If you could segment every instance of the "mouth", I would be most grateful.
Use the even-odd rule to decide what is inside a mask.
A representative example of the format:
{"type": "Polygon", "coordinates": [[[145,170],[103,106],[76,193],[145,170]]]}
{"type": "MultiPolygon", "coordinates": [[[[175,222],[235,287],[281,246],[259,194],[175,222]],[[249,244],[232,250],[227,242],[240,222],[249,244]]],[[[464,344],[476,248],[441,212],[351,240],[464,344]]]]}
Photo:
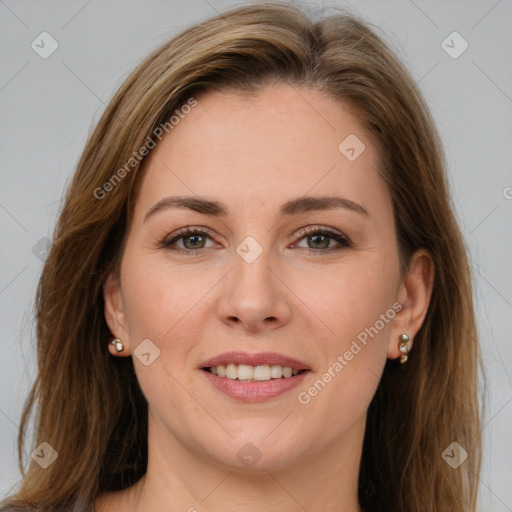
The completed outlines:
{"type": "Polygon", "coordinates": [[[246,382],[261,382],[279,379],[287,379],[307,371],[306,369],[295,369],[288,366],[274,365],[255,365],[228,363],[230,364],[202,368],[203,370],[219,377],[246,382]]]}
{"type": "Polygon", "coordinates": [[[298,385],[311,370],[309,366],[299,360],[275,353],[267,353],[253,354],[238,352],[229,352],[213,358],[201,363],[199,368],[208,380],[217,389],[233,398],[247,402],[259,402],[267,400],[283,393],[298,385]]]}

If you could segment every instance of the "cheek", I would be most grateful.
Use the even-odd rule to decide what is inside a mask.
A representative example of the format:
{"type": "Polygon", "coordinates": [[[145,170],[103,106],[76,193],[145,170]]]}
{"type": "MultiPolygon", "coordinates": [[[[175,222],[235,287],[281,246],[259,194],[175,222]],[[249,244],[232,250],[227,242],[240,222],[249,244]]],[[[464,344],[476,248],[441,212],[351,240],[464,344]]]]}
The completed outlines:
{"type": "Polygon", "coordinates": [[[163,258],[151,258],[141,252],[134,252],[127,252],[121,271],[121,278],[130,343],[132,351],[137,357],[137,348],[142,341],[148,339],[157,347],[158,358],[150,367],[146,367],[134,356],[134,362],[141,386],[152,396],[151,389],[154,383],[156,396],[161,394],[163,390],[158,387],[160,382],[168,382],[170,396],[175,394],[177,383],[171,376],[175,376],[184,386],[192,380],[191,364],[198,359],[194,352],[200,344],[207,316],[204,312],[204,305],[208,298],[208,294],[218,281],[218,277],[214,272],[188,268],[170,263],[163,258]],[[152,368],[149,373],[146,368],[152,368]]]}
{"type": "MultiPolygon", "coordinates": [[[[299,401],[304,404],[310,403],[320,418],[324,414],[336,414],[348,421],[364,413],[372,398],[377,386],[386,360],[390,329],[396,312],[393,307],[398,276],[398,264],[394,258],[384,257],[380,254],[367,254],[364,258],[355,256],[345,267],[332,274],[329,280],[329,286],[324,286],[323,294],[316,293],[312,308],[328,327],[327,335],[321,336],[315,342],[322,347],[323,363],[313,387],[300,390],[305,393],[299,401]]],[[[307,283],[303,283],[303,289],[306,294],[307,283]]],[[[310,290],[310,298],[314,297],[310,290]]]]}
{"type": "Polygon", "coordinates": [[[197,286],[201,283],[197,278],[187,279],[187,273],[161,262],[157,262],[140,251],[126,251],[121,270],[121,276],[126,318],[133,361],[139,384],[149,403],[156,406],[157,411],[180,406],[183,396],[179,393],[180,383],[186,386],[189,376],[183,363],[196,341],[195,331],[190,329],[189,319],[194,310],[194,306],[205,292],[197,286]],[[149,345],[150,364],[146,365],[143,359],[137,356],[142,352],[138,348],[143,340],[150,340],[153,345],[149,345]]]}
{"type": "Polygon", "coordinates": [[[356,254],[349,256],[343,264],[326,272],[323,268],[312,274],[303,275],[294,282],[294,291],[308,307],[312,321],[316,317],[316,323],[325,327],[322,331],[330,334],[324,338],[331,352],[341,350],[362,332],[371,327],[378,321],[378,330],[385,334],[389,329],[389,321],[383,324],[379,320],[392,306],[395,295],[398,272],[392,260],[384,258],[379,255],[368,253],[362,256],[356,254]]]}
{"type": "Polygon", "coordinates": [[[147,337],[163,341],[172,333],[180,329],[182,322],[198,302],[208,289],[208,276],[197,272],[193,274],[183,267],[167,264],[159,258],[152,258],[139,254],[127,254],[123,263],[121,279],[123,286],[123,294],[125,301],[126,320],[129,328],[130,335],[134,338],[147,337]]]}
{"type": "Polygon", "coordinates": [[[316,379],[297,391],[297,399],[303,412],[310,418],[318,418],[322,426],[324,441],[333,440],[342,432],[347,432],[364,417],[378,385],[385,364],[391,323],[396,313],[392,307],[394,296],[391,278],[388,282],[377,281],[378,272],[353,272],[338,276],[338,283],[332,286],[328,294],[322,318],[329,327],[329,334],[314,341],[322,346],[323,362],[316,375],[316,379]]]}

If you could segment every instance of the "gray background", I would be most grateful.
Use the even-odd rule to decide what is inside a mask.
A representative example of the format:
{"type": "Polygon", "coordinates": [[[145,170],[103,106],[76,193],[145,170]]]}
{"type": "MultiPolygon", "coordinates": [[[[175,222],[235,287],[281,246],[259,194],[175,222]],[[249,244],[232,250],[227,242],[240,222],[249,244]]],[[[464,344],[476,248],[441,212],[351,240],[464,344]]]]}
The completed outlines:
{"type": "MultiPolygon", "coordinates": [[[[19,478],[15,455],[15,443],[22,404],[35,373],[32,308],[34,292],[44,259],[45,237],[51,237],[63,190],[70,179],[89,132],[113,94],[129,72],[152,49],[182,29],[241,2],[217,0],[158,1],[28,1],[0,0],[0,157],[1,161],[0,218],[2,247],[0,265],[1,354],[0,369],[0,498],[6,495],[19,478]],[[44,31],[50,33],[60,46],[51,56],[43,60],[30,45],[44,31]]],[[[389,1],[363,0],[351,2],[307,2],[314,9],[327,9],[331,5],[347,7],[381,28],[386,38],[410,70],[427,98],[445,143],[449,175],[458,214],[472,262],[477,313],[487,375],[484,430],[484,464],[481,482],[481,510],[495,512],[512,511],[512,443],[510,436],[512,421],[512,347],[508,322],[512,315],[512,282],[510,269],[512,238],[512,178],[510,152],[512,141],[512,0],[453,1],[399,0],[389,1]],[[441,44],[454,30],[461,34],[470,47],[456,59],[449,56],[441,44]]],[[[447,39],[452,52],[461,50],[461,41],[447,39]]]]}

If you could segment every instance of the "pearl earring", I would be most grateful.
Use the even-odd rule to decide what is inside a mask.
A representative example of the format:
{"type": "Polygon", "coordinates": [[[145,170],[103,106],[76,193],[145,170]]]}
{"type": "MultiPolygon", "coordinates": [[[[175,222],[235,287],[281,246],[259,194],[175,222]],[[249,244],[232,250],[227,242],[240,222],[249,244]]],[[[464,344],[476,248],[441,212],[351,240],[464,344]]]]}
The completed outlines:
{"type": "Polygon", "coordinates": [[[410,337],[405,333],[404,333],[399,336],[399,349],[401,353],[400,358],[400,363],[405,365],[406,361],[407,363],[409,350],[408,343],[410,341],[410,337]]]}
{"type": "Polygon", "coordinates": [[[120,339],[118,337],[111,342],[114,346],[115,344],[116,350],[117,352],[121,352],[124,350],[124,346],[120,339]]]}

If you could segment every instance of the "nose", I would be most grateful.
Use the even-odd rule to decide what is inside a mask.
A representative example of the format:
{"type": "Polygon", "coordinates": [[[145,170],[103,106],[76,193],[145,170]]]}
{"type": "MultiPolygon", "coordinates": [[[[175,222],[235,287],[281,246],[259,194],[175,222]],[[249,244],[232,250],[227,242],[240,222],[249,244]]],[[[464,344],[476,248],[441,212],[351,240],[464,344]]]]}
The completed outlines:
{"type": "Polygon", "coordinates": [[[226,277],[223,284],[222,294],[217,311],[221,321],[230,326],[253,332],[276,329],[287,324],[291,318],[291,298],[292,294],[286,285],[282,270],[281,271],[269,251],[264,249],[256,260],[249,262],[234,251],[233,258],[233,268],[226,277]]]}

